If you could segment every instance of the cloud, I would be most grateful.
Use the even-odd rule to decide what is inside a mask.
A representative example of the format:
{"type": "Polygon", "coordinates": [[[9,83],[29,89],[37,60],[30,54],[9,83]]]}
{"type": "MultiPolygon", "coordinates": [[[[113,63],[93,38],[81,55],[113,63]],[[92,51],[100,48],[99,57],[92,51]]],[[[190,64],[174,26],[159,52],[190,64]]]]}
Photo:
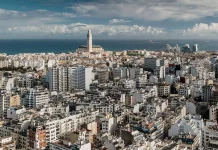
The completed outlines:
{"type": "Polygon", "coordinates": [[[64,12],[66,13],[61,13],[61,15],[65,17],[72,18],[76,17],[76,15],[72,13],[68,13],[64,12]]]}
{"type": "Polygon", "coordinates": [[[0,9],[0,20],[15,20],[19,19],[23,20],[27,19],[25,20],[35,19],[50,18],[50,20],[57,18],[60,20],[68,18],[72,18],[77,16],[76,15],[72,13],[66,12],[56,13],[58,12],[53,12],[45,10],[40,9],[38,10],[34,10],[25,12],[10,10],[0,9]]]}
{"type": "Polygon", "coordinates": [[[22,12],[23,11],[18,11],[10,10],[0,9],[0,30],[7,30],[7,28],[13,25],[14,27],[33,26],[41,26],[47,24],[56,24],[65,22],[71,20],[71,19],[76,17],[77,16],[73,13],[67,12],[54,12],[46,10],[33,10],[22,12]]]}
{"type": "Polygon", "coordinates": [[[39,9],[35,11],[42,12],[46,12],[48,11],[43,9],[39,9]]]}
{"type": "Polygon", "coordinates": [[[202,0],[138,0],[134,1],[130,0],[111,0],[106,2],[99,1],[86,3],[76,4],[71,7],[73,11],[74,11],[78,14],[89,15],[95,17],[114,17],[139,19],[157,21],[169,19],[176,20],[186,20],[184,21],[202,18],[210,16],[216,16],[218,13],[217,4],[218,6],[218,0],[206,0],[208,1],[202,0]]]}
{"type": "MultiPolygon", "coordinates": [[[[64,20],[68,22],[71,18],[78,17],[74,13],[64,12],[51,12],[47,10],[34,10],[25,12],[21,12],[10,10],[3,10],[3,8],[0,12],[0,20],[5,17],[8,20],[1,22],[0,27],[0,31],[1,35],[8,35],[8,37],[12,37],[16,35],[16,37],[21,37],[23,38],[28,35],[28,36],[33,38],[37,37],[42,36],[52,35],[56,37],[60,36],[64,36],[66,35],[72,37],[82,36],[86,35],[88,29],[92,30],[94,35],[98,37],[106,37],[110,36],[114,37],[118,36],[127,37],[125,36],[132,37],[142,37],[140,38],[149,37],[160,36],[165,34],[165,30],[161,28],[152,27],[148,26],[148,27],[136,25],[118,25],[118,23],[122,23],[129,22],[128,20],[120,19],[114,19],[110,20],[110,24],[104,25],[106,24],[86,24],[80,23],[64,24],[64,20]]],[[[92,7],[88,10],[93,9],[92,7]]]]}
{"type": "Polygon", "coordinates": [[[204,37],[218,37],[218,23],[212,23],[208,24],[204,23],[198,23],[200,24],[196,24],[191,28],[189,28],[183,31],[183,35],[186,36],[192,36],[199,37],[197,36],[204,37]]]}
{"type": "MultiPolygon", "coordinates": [[[[16,34],[22,37],[28,35],[31,37],[51,35],[58,36],[66,35],[73,37],[82,36],[86,35],[88,29],[92,30],[94,35],[98,37],[105,37],[114,38],[118,37],[122,38],[129,37],[151,38],[156,37],[157,39],[162,37],[173,38],[195,38],[202,37],[218,38],[218,23],[200,23],[193,26],[193,22],[200,22],[200,18],[211,17],[201,20],[215,20],[218,15],[218,0],[134,0],[111,0],[107,1],[97,0],[90,1],[84,0],[75,0],[78,1],[73,3],[66,0],[49,0],[48,6],[48,10],[40,9],[24,11],[20,11],[0,9],[0,35],[4,35],[9,37],[16,34]],[[67,11],[60,12],[49,11],[49,8],[55,6],[59,6],[59,4],[67,11]],[[184,31],[183,23],[187,20],[186,28],[184,31]],[[91,23],[94,21],[101,22],[101,24],[91,23]],[[88,24],[77,23],[81,21],[88,24]],[[160,28],[162,24],[166,29],[160,28]],[[151,23],[152,27],[147,26],[151,23]],[[176,23],[171,25],[170,22],[176,23]],[[153,27],[157,25],[159,28],[153,27]],[[144,22],[146,25],[142,26],[144,22]]],[[[42,4],[45,1],[40,0],[42,4]]]]}
{"type": "Polygon", "coordinates": [[[7,20],[9,18],[21,17],[25,17],[25,13],[17,12],[19,11],[10,10],[0,9],[0,20],[7,20]]]}
{"type": "Polygon", "coordinates": [[[123,23],[127,23],[132,21],[121,19],[112,19],[108,21],[110,22],[108,23],[112,24],[123,23]]]}
{"type": "Polygon", "coordinates": [[[76,36],[80,35],[85,36],[88,30],[91,29],[94,35],[98,36],[102,36],[106,35],[111,36],[126,36],[141,37],[160,36],[166,33],[165,32],[164,29],[149,27],[140,26],[136,25],[131,26],[125,25],[109,25],[95,24],[91,24],[73,23],[75,24],[63,25],[47,25],[35,26],[15,27],[11,27],[6,30],[10,34],[34,34],[32,35],[38,34],[51,35],[49,34],[56,35],[67,35],[76,36]]]}

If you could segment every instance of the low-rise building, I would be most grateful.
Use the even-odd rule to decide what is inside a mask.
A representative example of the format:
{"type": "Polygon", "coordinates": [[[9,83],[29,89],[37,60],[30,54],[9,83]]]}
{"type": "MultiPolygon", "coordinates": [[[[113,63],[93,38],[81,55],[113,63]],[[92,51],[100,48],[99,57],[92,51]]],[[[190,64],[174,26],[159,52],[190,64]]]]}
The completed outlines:
{"type": "Polygon", "coordinates": [[[0,139],[0,149],[3,150],[16,150],[16,142],[13,141],[12,137],[4,137],[0,139]]]}

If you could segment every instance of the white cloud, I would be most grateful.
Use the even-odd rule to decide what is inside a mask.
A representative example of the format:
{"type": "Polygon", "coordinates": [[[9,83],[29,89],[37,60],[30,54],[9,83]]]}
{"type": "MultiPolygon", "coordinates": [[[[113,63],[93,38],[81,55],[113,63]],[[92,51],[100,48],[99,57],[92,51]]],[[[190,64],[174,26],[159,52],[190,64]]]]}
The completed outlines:
{"type": "Polygon", "coordinates": [[[14,20],[18,21],[15,19],[24,19],[28,20],[32,19],[47,18],[51,18],[50,20],[57,18],[60,20],[64,19],[65,18],[71,18],[76,17],[76,15],[72,13],[64,12],[60,13],[47,11],[48,10],[40,10],[42,9],[30,11],[25,12],[10,10],[0,9],[0,20],[14,20]]]}
{"type": "Polygon", "coordinates": [[[188,29],[183,31],[183,35],[186,36],[192,36],[199,37],[197,36],[206,37],[218,37],[218,23],[212,23],[208,24],[202,23],[198,23],[200,24],[195,24],[192,28],[188,28],[188,29]]]}
{"type": "Polygon", "coordinates": [[[94,35],[100,36],[104,36],[105,34],[111,36],[126,36],[141,37],[160,36],[164,34],[165,33],[164,29],[149,27],[140,26],[136,25],[131,26],[125,25],[110,25],[94,24],[90,24],[74,23],[76,24],[64,25],[47,25],[35,26],[15,27],[11,27],[7,29],[8,33],[13,34],[39,34],[50,35],[48,34],[63,35],[69,35],[76,36],[80,35],[84,36],[87,33],[88,29],[91,29],[94,35]]]}
{"type": "Polygon", "coordinates": [[[36,10],[39,12],[47,12],[47,10],[41,9],[36,10]]]}
{"type": "Polygon", "coordinates": [[[124,17],[140,19],[156,21],[168,19],[179,20],[190,20],[202,18],[209,16],[216,16],[218,13],[217,5],[218,7],[218,0],[134,0],[136,1],[130,0],[111,0],[103,3],[95,2],[97,3],[90,2],[92,3],[86,3],[74,5],[72,7],[73,10],[79,14],[88,15],[95,17],[120,17],[120,18],[124,17]]]}
{"type": "Polygon", "coordinates": [[[61,15],[65,17],[72,18],[76,17],[76,15],[72,13],[61,13],[61,15]]]}
{"type": "Polygon", "coordinates": [[[108,23],[112,24],[123,23],[127,23],[132,21],[121,19],[112,19],[108,21],[110,22],[108,23]]]}
{"type": "Polygon", "coordinates": [[[24,17],[22,16],[26,14],[25,13],[17,12],[19,11],[10,10],[0,9],[0,20],[5,20],[9,18],[22,17],[24,17]]]}
{"type": "Polygon", "coordinates": [[[67,12],[53,12],[45,10],[36,10],[26,11],[26,12],[10,10],[0,9],[0,30],[7,30],[7,28],[13,25],[14,27],[33,26],[41,26],[47,24],[56,24],[61,23],[65,21],[68,21],[76,16],[75,14],[67,12]]]}

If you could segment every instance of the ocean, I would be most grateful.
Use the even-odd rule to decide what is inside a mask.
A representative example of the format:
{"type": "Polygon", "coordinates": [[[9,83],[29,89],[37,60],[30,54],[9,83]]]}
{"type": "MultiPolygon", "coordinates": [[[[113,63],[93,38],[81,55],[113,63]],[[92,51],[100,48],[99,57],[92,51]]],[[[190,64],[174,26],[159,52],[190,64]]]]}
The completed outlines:
{"type": "MultiPolygon", "coordinates": [[[[37,40],[39,39],[35,40],[0,40],[0,53],[6,53],[10,55],[21,53],[42,53],[40,52],[49,53],[47,52],[60,53],[75,52],[77,48],[81,45],[86,45],[86,40],[80,40],[60,39],[62,40],[54,39],[37,40]]],[[[155,40],[151,41],[147,40],[93,40],[93,44],[102,46],[105,50],[113,51],[132,50],[139,49],[143,49],[155,51],[161,51],[166,50],[166,44],[170,44],[172,47],[176,45],[177,44],[181,47],[186,44],[189,44],[191,48],[194,44],[198,44],[199,50],[210,51],[218,51],[218,40],[214,41],[194,40],[155,40]]]]}

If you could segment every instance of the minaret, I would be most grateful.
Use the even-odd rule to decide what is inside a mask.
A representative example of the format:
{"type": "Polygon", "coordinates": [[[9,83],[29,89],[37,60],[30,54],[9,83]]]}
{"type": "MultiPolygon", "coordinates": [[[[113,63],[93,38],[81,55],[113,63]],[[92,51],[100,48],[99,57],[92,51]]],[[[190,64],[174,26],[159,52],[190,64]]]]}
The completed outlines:
{"type": "Polygon", "coordinates": [[[92,35],[91,30],[88,30],[87,39],[87,46],[88,52],[92,52],[92,35]]]}

